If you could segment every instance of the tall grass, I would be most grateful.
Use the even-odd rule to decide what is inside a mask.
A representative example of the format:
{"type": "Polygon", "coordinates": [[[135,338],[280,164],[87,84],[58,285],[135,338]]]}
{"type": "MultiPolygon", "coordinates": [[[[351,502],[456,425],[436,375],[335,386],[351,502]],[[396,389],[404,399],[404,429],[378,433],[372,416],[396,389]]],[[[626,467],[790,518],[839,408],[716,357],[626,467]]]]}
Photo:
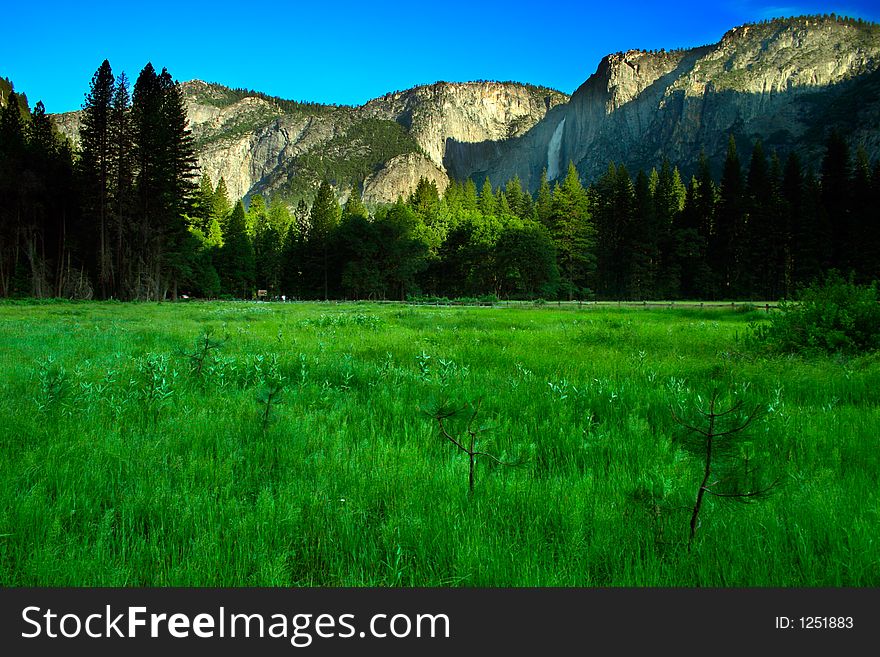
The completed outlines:
{"type": "MultiPolygon", "coordinates": [[[[878,552],[880,449],[880,362],[877,358],[771,357],[748,352],[741,338],[761,314],[689,310],[415,307],[360,304],[80,304],[0,305],[0,581],[3,585],[158,586],[876,586],[880,581],[878,552]],[[749,429],[784,475],[776,495],[751,505],[707,499],[691,553],[687,552],[690,512],[703,470],[681,450],[671,408],[690,409],[715,389],[767,412],[749,429]],[[468,496],[468,456],[452,449],[422,409],[441,399],[462,407],[481,398],[479,448],[517,467],[478,462],[474,496],[468,496]],[[218,341],[196,373],[190,357],[205,334],[218,341]],[[267,385],[281,389],[266,412],[267,385]]],[[[469,414],[450,419],[450,432],[463,433],[469,414]]]]}

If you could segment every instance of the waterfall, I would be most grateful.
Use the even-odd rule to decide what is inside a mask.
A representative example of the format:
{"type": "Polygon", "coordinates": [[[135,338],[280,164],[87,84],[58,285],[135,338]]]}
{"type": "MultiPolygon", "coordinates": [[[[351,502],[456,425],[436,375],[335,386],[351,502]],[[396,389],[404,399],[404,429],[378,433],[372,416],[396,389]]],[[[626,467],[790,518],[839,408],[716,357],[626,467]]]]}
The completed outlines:
{"type": "Polygon", "coordinates": [[[548,180],[552,180],[558,177],[560,172],[560,154],[564,123],[566,119],[564,117],[557,126],[548,145],[547,162],[547,176],[548,180]]]}

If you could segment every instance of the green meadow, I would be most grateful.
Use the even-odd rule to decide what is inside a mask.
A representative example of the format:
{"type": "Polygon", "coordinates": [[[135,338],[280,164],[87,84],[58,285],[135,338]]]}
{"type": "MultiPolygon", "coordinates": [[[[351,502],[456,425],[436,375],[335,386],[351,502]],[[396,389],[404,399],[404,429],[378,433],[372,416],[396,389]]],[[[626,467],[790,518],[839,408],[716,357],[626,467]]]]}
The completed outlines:
{"type": "Polygon", "coordinates": [[[7,586],[720,586],[877,586],[880,582],[880,358],[769,356],[754,347],[747,337],[767,313],[697,308],[451,307],[363,304],[137,303],[0,304],[0,584],[7,586]],[[742,434],[742,457],[774,474],[768,495],[736,499],[706,496],[692,542],[689,524],[705,464],[683,446],[690,433],[673,416],[697,427],[716,389],[719,407],[761,411],[742,434]],[[477,458],[473,494],[468,489],[468,457],[440,432],[437,409],[458,409],[443,425],[453,437],[491,455],[477,458]]]}

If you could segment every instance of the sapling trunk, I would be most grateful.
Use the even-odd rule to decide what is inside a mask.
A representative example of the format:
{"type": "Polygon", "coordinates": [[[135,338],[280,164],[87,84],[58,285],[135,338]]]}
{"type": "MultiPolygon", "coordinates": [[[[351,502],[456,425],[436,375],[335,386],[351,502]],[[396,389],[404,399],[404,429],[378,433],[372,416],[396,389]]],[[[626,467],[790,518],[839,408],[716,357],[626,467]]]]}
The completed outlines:
{"type": "MultiPolygon", "coordinates": [[[[733,483],[730,477],[710,483],[713,473],[713,456],[718,441],[725,439],[735,440],[759,415],[761,407],[756,407],[741,423],[723,431],[718,431],[717,419],[734,413],[742,409],[743,403],[739,401],[726,411],[716,412],[718,391],[714,390],[707,411],[698,410],[707,420],[708,425],[706,429],[687,424],[672,411],[673,418],[676,422],[690,431],[702,437],[699,442],[703,459],[703,473],[697,493],[690,520],[690,530],[688,542],[688,551],[690,552],[695,539],[700,515],[706,494],[726,498],[754,498],[764,495],[777,485],[778,479],[765,487],[748,490],[744,490],[735,485],[730,491],[717,490],[716,486],[733,483]]],[[[746,479],[753,471],[746,467],[745,475],[746,479]]]]}
{"type": "Polygon", "coordinates": [[[475,488],[475,474],[476,460],[477,456],[487,457],[499,465],[510,466],[517,464],[504,462],[489,453],[478,451],[476,447],[477,436],[481,430],[472,428],[480,410],[482,401],[480,398],[474,408],[473,413],[468,423],[466,431],[469,437],[467,446],[459,439],[449,433],[445,425],[445,420],[455,415],[457,411],[444,407],[443,403],[439,408],[428,414],[437,421],[442,435],[460,450],[468,455],[469,461],[468,488],[468,496],[472,498],[475,488]]]}

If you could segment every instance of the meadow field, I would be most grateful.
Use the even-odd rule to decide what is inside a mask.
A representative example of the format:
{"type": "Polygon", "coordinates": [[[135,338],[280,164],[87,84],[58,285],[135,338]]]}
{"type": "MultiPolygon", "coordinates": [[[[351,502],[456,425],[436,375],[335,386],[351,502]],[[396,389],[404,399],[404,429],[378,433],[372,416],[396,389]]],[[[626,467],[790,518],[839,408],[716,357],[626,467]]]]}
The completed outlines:
{"type": "Polygon", "coordinates": [[[750,343],[750,324],[765,321],[767,313],[698,308],[456,307],[363,304],[189,303],[51,303],[0,304],[0,583],[4,586],[719,586],[880,586],[880,357],[771,356],[750,343]],[[761,413],[738,437],[737,458],[766,470],[774,482],[766,497],[706,497],[692,541],[689,523],[705,467],[698,453],[683,448],[694,435],[677,420],[699,427],[714,390],[722,410],[742,402],[730,422],[757,408],[761,413]],[[473,493],[469,491],[469,457],[440,432],[448,435],[493,457],[477,456],[473,493]]]}

